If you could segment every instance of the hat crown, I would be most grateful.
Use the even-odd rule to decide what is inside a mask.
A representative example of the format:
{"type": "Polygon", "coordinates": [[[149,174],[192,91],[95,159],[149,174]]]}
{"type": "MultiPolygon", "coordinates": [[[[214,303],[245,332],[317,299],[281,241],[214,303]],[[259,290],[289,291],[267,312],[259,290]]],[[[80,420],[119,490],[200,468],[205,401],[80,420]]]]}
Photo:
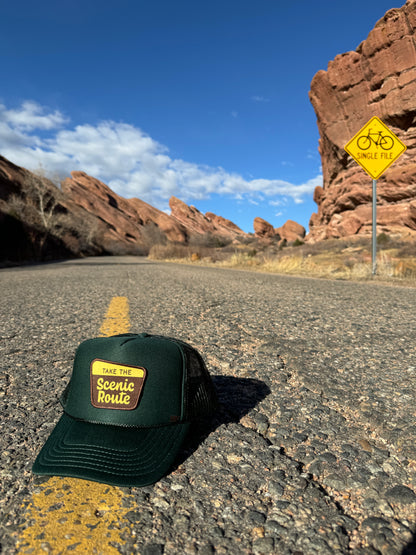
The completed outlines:
{"type": "Polygon", "coordinates": [[[184,387],[187,372],[184,355],[179,343],[167,338],[147,335],[124,334],[119,336],[95,338],[85,341],[78,347],[75,357],[72,376],[68,387],[61,400],[65,412],[73,418],[87,422],[123,426],[147,427],[160,426],[184,420],[184,387]]]}

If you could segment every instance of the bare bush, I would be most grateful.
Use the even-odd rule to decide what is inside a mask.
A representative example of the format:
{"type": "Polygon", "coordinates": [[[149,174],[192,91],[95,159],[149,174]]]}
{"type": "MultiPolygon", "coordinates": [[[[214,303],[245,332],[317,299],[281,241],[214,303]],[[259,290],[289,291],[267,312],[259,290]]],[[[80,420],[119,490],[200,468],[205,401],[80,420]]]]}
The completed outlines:
{"type": "Polygon", "coordinates": [[[167,238],[165,234],[159,227],[155,222],[147,222],[142,228],[140,232],[144,243],[149,250],[156,245],[166,245],[167,241],[167,238]]]}
{"type": "Polygon", "coordinates": [[[156,260],[181,259],[190,257],[192,253],[190,247],[181,244],[173,243],[169,243],[165,245],[158,244],[154,245],[150,248],[148,257],[151,259],[156,260]]]}
{"type": "Polygon", "coordinates": [[[96,251],[100,242],[100,223],[98,219],[88,213],[82,214],[76,214],[69,212],[56,214],[55,227],[51,231],[53,235],[64,240],[69,246],[74,253],[86,253],[96,251]]]}
{"type": "Polygon", "coordinates": [[[54,243],[55,239],[62,244],[74,254],[87,253],[94,254],[101,251],[99,244],[99,222],[97,218],[87,213],[69,212],[65,206],[63,193],[50,179],[46,178],[42,169],[32,173],[26,172],[26,179],[22,182],[20,195],[12,195],[8,200],[8,213],[13,216],[31,228],[31,240],[36,252],[36,257],[42,259],[46,254],[50,242],[54,243]]]}
{"type": "Polygon", "coordinates": [[[46,231],[50,231],[56,226],[56,210],[61,193],[57,186],[48,179],[47,179],[43,170],[39,168],[36,172],[28,173],[26,179],[23,184],[22,189],[23,194],[27,203],[33,206],[37,212],[41,225],[46,231]]]}
{"type": "Polygon", "coordinates": [[[401,257],[416,257],[416,241],[411,241],[413,242],[407,242],[402,244],[398,252],[398,256],[401,257]]]}
{"type": "Polygon", "coordinates": [[[221,248],[225,247],[231,243],[232,239],[228,237],[223,236],[215,235],[209,232],[205,233],[196,235],[192,235],[189,241],[189,245],[195,247],[221,248]]]}
{"type": "Polygon", "coordinates": [[[33,173],[27,172],[25,180],[21,184],[21,195],[12,195],[8,200],[9,214],[29,225],[33,230],[37,231],[34,241],[38,251],[38,257],[42,257],[43,251],[48,235],[53,234],[58,224],[58,217],[57,206],[62,193],[51,181],[46,178],[42,170],[33,173]]]}

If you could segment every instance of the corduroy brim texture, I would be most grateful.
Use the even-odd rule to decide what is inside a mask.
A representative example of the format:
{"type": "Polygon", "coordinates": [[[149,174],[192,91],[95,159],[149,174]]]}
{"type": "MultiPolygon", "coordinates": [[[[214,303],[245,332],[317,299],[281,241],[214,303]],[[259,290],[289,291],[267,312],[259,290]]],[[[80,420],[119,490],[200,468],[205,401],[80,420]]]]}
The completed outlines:
{"type": "Polygon", "coordinates": [[[35,474],[73,477],[91,480],[117,486],[145,486],[156,482],[168,473],[172,466],[189,429],[191,423],[185,422],[151,428],[124,427],[90,423],[76,420],[64,413],[33,464],[33,470],[35,474]]]}

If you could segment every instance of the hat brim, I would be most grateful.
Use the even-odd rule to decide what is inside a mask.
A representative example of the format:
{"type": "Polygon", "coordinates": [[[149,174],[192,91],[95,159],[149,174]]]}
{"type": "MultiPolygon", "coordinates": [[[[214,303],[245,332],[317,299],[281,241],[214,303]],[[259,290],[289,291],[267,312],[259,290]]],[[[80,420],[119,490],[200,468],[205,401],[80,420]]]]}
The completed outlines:
{"type": "Polygon", "coordinates": [[[64,413],[36,459],[32,469],[35,474],[72,477],[95,481],[117,486],[146,486],[156,482],[169,472],[191,424],[186,422],[152,428],[136,428],[97,424],[75,420],[64,413]]]}

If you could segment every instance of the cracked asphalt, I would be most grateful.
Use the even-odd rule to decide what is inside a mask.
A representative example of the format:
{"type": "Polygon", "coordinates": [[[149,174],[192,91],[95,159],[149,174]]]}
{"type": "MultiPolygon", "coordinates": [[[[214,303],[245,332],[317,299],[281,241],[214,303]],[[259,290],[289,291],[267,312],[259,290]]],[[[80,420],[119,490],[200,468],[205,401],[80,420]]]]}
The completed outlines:
{"type": "MultiPolygon", "coordinates": [[[[298,555],[311,553],[408,554],[416,552],[416,427],[415,376],[416,289],[340,281],[330,281],[160,263],[132,257],[88,259],[0,270],[2,301],[0,308],[0,383],[2,427],[0,438],[0,546],[3,553],[78,553],[76,539],[65,552],[55,538],[65,520],[61,511],[72,512],[71,484],[59,491],[59,482],[31,475],[32,462],[62,412],[57,399],[70,377],[75,349],[82,340],[96,336],[111,297],[126,296],[130,305],[131,332],[164,334],[189,342],[204,356],[222,404],[212,421],[195,426],[171,473],[155,485],[141,488],[108,488],[90,496],[98,506],[88,513],[88,523],[78,520],[79,534],[105,527],[108,546],[91,545],[91,553],[139,553],[145,555],[169,553],[277,553],[298,555]],[[45,532],[29,535],[38,522],[54,521],[54,539],[45,532]],[[50,506],[33,512],[40,495],[50,497],[50,506]]],[[[87,496],[90,482],[79,481],[87,496]]]]}

